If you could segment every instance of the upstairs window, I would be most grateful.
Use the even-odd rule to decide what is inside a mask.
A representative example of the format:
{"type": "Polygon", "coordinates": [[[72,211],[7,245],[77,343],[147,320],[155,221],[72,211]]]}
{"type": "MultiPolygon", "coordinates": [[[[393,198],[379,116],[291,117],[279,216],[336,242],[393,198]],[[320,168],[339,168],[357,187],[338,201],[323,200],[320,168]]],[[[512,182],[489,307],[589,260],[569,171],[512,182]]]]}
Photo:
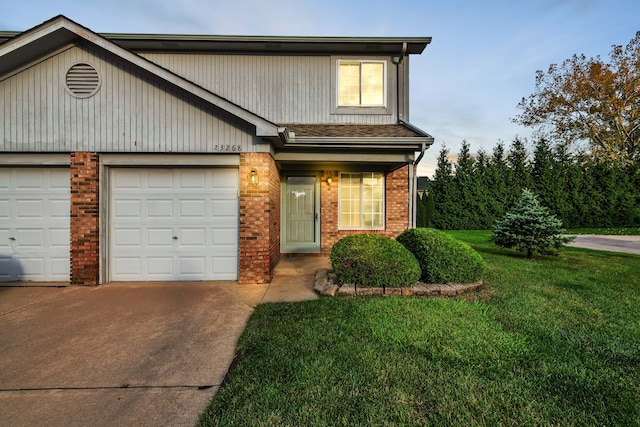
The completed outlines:
{"type": "Polygon", "coordinates": [[[362,173],[341,173],[339,183],[339,229],[384,229],[384,194],[385,182],[383,173],[373,172],[366,172],[362,173]]]}
{"type": "Polygon", "coordinates": [[[386,70],[384,61],[338,61],[338,106],[363,107],[384,107],[386,103],[385,94],[385,76],[386,70]]]}

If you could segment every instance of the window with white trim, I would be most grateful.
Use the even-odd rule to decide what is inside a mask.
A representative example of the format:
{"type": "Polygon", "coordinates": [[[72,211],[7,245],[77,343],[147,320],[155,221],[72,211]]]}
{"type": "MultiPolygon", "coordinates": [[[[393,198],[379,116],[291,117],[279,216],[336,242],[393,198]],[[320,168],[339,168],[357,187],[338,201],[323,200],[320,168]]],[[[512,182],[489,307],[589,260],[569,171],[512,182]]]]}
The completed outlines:
{"type": "Polygon", "coordinates": [[[367,172],[355,173],[345,172],[340,174],[339,187],[339,229],[384,229],[384,207],[385,203],[384,196],[385,184],[384,173],[378,172],[367,172]]]}
{"type": "Polygon", "coordinates": [[[386,65],[386,61],[361,61],[346,60],[342,61],[338,61],[338,99],[337,105],[340,107],[346,106],[351,107],[385,107],[386,103],[386,90],[385,85],[386,65]]]}

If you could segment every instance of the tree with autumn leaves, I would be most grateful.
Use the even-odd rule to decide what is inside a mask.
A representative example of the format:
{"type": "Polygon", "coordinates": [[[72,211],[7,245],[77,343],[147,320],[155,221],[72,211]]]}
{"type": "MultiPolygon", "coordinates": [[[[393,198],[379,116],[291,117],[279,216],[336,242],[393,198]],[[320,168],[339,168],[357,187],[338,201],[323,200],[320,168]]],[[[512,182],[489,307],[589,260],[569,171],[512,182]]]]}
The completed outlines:
{"type": "Polygon", "coordinates": [[[583,141],[588,143],[592,156],[597,159],[624,163],[640,162],[640,30],[626,46],[613,46],[608,64],[599,57],[589,58],[583,55],[575,55],[560,65],[552,64],[546,72],[537,71],[535,90],[529,97],[523,99],[517,106],[523,112],[514,118],[514,122],[537,129],[543,134],[554,136],[567,144],[583,141]]]}

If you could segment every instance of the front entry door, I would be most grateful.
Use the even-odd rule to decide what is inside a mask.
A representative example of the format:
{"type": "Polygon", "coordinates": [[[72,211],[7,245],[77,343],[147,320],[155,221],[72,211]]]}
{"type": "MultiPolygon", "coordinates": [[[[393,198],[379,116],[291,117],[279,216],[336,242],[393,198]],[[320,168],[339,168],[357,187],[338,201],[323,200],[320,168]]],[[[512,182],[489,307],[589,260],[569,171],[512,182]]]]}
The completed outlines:
{"type": "Polygon", "coordinates": [[[283,209],[283,252],[290,253],[318,252],[320,248],[319,200],[318,181],[317,176],[286,176],[284,188],[283,209]]]}

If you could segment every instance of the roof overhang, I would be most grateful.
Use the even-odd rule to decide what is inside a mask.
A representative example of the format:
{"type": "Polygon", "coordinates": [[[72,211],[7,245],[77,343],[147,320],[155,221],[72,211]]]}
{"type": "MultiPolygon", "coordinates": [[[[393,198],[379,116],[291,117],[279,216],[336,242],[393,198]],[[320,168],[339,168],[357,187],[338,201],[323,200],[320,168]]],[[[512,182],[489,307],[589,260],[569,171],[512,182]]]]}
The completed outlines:
{"type": "MultiPolygon", "coordinates": [[[[432,42],[432,37],[314,37],[292,36],[236,36],[208,35],[168,34],[136,34],[114,33],[96,33],[100,36],[126,49],[138,52],[189,52],[287,54],[340,54],[399,55],[406,43],[405,54],[421,54],[428,44],[432,42]]],[[[0,31],[0,44],[22,33],[13,31],[0,31]]]]}
{"type": "Polygon", "coordinates": [[[363,149],[390,150],[395,151],[400,150],[404,151],[408,150],[421,151],[423,144],[430,145],[434,142],[432,137],[391,138],[377,137],[356,138],[348,137],[341,138],[329,137],[290,137],[288,142],[283,146],[289,148],[321,148],[344,149],[363,149]]]}

